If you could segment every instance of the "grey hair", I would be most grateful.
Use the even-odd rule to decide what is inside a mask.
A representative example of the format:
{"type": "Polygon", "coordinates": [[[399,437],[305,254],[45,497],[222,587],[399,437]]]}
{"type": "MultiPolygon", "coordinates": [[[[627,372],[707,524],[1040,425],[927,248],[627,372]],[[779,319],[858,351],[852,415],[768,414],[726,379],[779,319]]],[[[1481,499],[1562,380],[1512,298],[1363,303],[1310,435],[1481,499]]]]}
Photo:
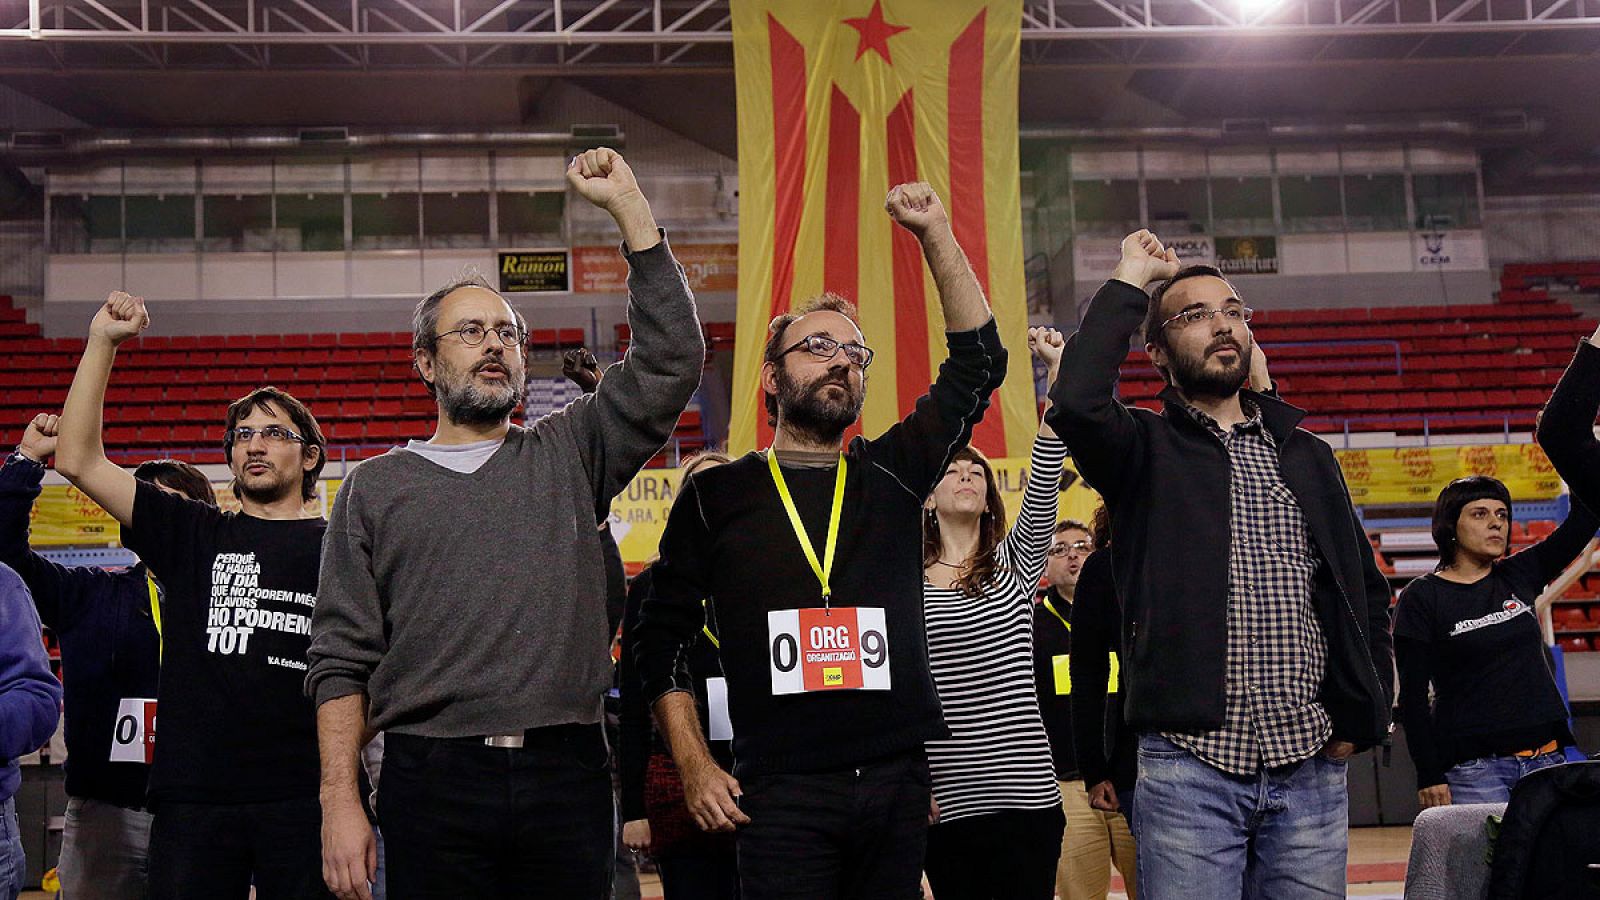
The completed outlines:
{"type": "MultiPolygon", "coordinates": [[[[504,297],[474,265],[462,269],[455,278],[426,297],[417,306],[413,315],[413,351],[425,350],[431,353],[435,352],[439,338],[438,331],[439,309],[444,299],[456,290],[468,287],[476,287],[493,292],[504,301],[504,297]]],[[[510,302],[506,301],[513,314],[515,323],[526,334],[527,328],[525,317],[510,302]]],[[[423,382],[431,395],[435,394],[435,386],[424,377],[423,382]]],[[[413,361],[413,369],[417,368],[413,361]]]]}

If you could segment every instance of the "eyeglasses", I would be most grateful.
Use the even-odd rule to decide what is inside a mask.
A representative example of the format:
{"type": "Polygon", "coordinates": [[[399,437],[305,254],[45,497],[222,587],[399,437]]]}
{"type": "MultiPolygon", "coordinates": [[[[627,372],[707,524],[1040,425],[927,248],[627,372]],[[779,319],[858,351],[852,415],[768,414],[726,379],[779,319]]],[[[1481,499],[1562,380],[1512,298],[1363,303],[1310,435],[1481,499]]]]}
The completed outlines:
{"type": "Polygon", "coordinates": [[[1228,324],[1249,323],[1253,316],[1253,308],[1241,306],[1227,306],[1217,309],[1209,309],[1201,308],[1182,311],[1162,322],[1159,328],[1164,329],[1168,326],[1178,322],[1185,327],[1194,326],[1211,320],[1220,314],[1228,324]]]}
{"type": "Polygon", "coordinates": [[[850,363],[864,369],[869,366],[875,354],[873,350],[859,343],[842,343],[825,335],[812,334],[782,352],[779,357],[785,356],[798,350],[803,349],[820,359],[832,360],[842,348],[850,363]]]}
{"type": "Polygon", "coordinates": [[[228,432],[227,436],[229,445],[247,445],[255,436],[260,435],[268,445],[281,445],[289,443],[305,443],[305,438],[284,426],[270,425],[260,429],[245,427],[236,427],[228,432]]]}
{"type": "Polygon", "coordinates": [[[527,333],[517,325],[503,325],[490,329],[480,324],[473,323],[439,334],[438,339],[454,334],[459,336],[463,344],[469,347],[481,346],[490,332],[497,335],[502,346],[509,348],[521,348],[527,333]]]}
{"type": "Polygon", "coordinates": [[[1069,544],[1061,543],[1052,545],[1046,553],[1051,557],[1061,557],[1073,552],[1083,556],[1092,550],[1092,543],[1083,539],[1069,544]]]}

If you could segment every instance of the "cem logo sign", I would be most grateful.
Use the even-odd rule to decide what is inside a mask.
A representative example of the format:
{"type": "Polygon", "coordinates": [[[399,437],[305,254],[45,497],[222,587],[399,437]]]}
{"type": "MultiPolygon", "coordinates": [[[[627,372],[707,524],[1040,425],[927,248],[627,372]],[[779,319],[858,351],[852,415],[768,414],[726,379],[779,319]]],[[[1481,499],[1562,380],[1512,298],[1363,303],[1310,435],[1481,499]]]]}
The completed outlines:
{"type": "Polygon", "coordinates": [[[1442,266],[1451,264],[1451,258],[1445,251],[1448,235],[1441,231],[1424,232],[1421,236],[1425,252],[1419,256],[1419,264],[1427,266],[1442,266]]]}

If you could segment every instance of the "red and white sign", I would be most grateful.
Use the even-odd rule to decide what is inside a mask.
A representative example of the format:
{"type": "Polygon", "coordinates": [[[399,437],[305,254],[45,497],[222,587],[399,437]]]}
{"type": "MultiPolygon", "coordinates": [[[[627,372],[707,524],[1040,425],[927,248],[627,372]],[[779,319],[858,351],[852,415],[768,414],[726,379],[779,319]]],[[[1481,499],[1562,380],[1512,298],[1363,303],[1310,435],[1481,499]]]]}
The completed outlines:
{"type": "Polygon", "coordinates": [[[884,610],[880,608],[847,608],[815,608],[769,612],[769,652],[773,694],[778,695],[837,690],[890,690],[889,652],[884,610]]]}
{"type": "Polygon", "coordinates": [[[110,761],[152,764],[156,731],[157,700],[138,698],[124,698],[120,701],[110,754],[110,761]]]}

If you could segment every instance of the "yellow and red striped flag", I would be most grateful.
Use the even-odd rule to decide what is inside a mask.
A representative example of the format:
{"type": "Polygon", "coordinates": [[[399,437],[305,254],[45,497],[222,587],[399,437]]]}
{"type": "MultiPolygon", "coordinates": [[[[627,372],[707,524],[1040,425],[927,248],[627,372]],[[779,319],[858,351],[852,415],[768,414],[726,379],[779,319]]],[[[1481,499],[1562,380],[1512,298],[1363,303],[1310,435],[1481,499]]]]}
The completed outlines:
{"type": "Polygon", "coordinates": [[[860,429],[874,437],[904,415],[926,391],[945,355],[942,311],[916,239],[896,226],[882,208],[885,195],[894,184],[926,180],[934,187],[990,301],[1011,359],[1007,378],[973,440],[989,456],[1026,455],[1037,424],[1031,362],[1027,351],[1017,126],[1021,1],[1011,0],[732,0],[739,131],[740,225],[738,316],[730,446],[736,453],[770,444],[771,436],[758,386],[762,351],[769,319],[827,290],[856,302],[867,343],[877,351],[860,429]]]}

